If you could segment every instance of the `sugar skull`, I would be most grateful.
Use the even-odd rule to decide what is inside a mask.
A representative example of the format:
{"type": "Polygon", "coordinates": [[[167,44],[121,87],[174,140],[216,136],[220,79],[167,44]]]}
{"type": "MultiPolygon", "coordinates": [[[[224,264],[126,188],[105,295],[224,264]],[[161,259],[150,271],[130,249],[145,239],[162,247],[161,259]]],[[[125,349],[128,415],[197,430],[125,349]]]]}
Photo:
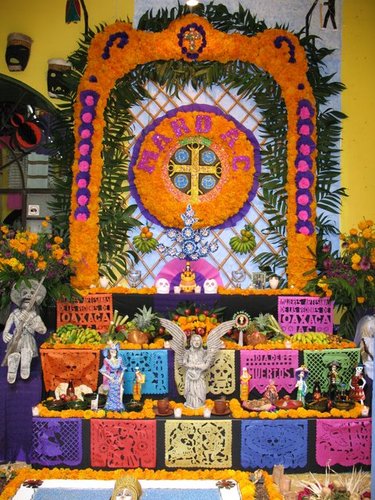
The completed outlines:
{"type": "Polygon", "coordinates": [[[206,279],[204,283],[204,293],[208,294],[212,294],[217,293],[217,287],[218,289],[217,281],[214,279],[206,279]]]}
{"type": "Polygon", "coordinates": [[[168,294],[170,291],[170,285],[167,279],[163,278],[159,278],[156,282],[155,284],[157,292],[157,293],[162,294],[168,294]]]}

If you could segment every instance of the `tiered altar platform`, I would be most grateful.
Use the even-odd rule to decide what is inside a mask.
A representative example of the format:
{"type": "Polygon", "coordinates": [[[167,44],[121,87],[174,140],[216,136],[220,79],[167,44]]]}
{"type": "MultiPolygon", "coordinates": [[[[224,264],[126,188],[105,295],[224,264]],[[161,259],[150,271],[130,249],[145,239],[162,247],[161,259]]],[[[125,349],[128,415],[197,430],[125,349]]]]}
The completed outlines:
{"type": "MultiPolygon", "coordinates": [[[[230,403],[230,411],[221,416],[213,415],[209,418],[187,412],[179,419],[173,415],[159,416],[152,410],[157,400],[167,396],[172,403],[182,405],[183,375],[175,366],[173,352],[169,349],[120,350],[127,369],[124,380],[125,400],[131,399],[134,370],[137,365],[147,377],[142,391],[146,410],[142,414],[66,410],[62,412],[51,412],[39,404],[41,399],[49,396],[59,383],[73,380],[75,385],[85,384],[95,391],[101,382],[99,371],[104,356],[100,349],[55,349],[42,347],[39,359],[33,361],[31,377],[12,386],[6,383],[6,369],[1,367],[1,402],[3,461],[25,460],[35,467],[68,466],[78,468],[88,467],[105,469],[142,467],[174,470],[180,468],[201,469],[208,468],[253,470],[259,468],[270,469],[276,464],[282,464],[289,472],[323,471],[328,462],[338,471],[350,470],[354,464],[369,469],[371,453],[371,418],[361,416],[361,407],[347,412],[335,409],[321,414],[302,409],[274,412],[249,413],[241,409],[239,401],[240,374],[245,366],[252,375],[249,399],[259,399],[271,378],[276,381],[280,396],[295,394],[295,371],[302,363],[309,368],[308,392],[312,394],[312,385],[317,378],[321,381],[323,393],[328,389],[327,365],[333,360],[340,361],[342,382],[348,384],[359,359],[359,350],[355,348],[306,350],[284,349],[222,349],[208,375],[209,401],[224,396],[230,403]],[[30,409],[37,406],[40,414],[32,416],[30,409]]],[[[113,296],[113,308],[131,316],[143,304],[167,316],[181,301],[188,300],[209,306],[226,306],[226,318],[239,310],[245,310],[254,315],[269,312],[278,316],[278,297],[262,295],[164,295],[119,294],[113,296]]],[[[38,337],[39,344],[45,339],[38,337]]]]}

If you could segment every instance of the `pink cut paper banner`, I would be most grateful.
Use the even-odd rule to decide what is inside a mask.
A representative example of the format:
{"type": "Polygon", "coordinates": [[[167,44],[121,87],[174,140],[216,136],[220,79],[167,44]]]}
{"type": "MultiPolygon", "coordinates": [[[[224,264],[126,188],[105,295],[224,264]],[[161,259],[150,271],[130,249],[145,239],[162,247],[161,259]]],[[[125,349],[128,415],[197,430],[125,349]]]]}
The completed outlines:
{"type": "Polygon", "coordinates": [[[299,366],[298,350],[255,350],[249,351],[245,350],[241,350],[240,355],[240,368],[246,367],[251,375],[250,387],[255,388],[258,392],[263,393],[268,385],[270,380],[273,379],[278,390],[285,389],[289,394],[293,391],[296,383],[295,374],[295,370],[299,366]]]}
{"type": "Polygon", "coordinates": [[[362,418],[360,419],[348,419],[350,420],[338,419],[327,420],[325,419],[317,420],[316,425],[316,460],[319,465],[323,467],[336,465],[349,466],[357,466],[358,464],[371,465],[371,418],[362,418]]]}
{"type": "Polygon", "coordinates": [[[285,296],[283,297],[278,297],[278,321],[283,330],[287,334],[293,334],[299,332],[308,332],[313,331],[333,334],[333,303],[326,298],[312,297],[291,297],[285,296]]]}

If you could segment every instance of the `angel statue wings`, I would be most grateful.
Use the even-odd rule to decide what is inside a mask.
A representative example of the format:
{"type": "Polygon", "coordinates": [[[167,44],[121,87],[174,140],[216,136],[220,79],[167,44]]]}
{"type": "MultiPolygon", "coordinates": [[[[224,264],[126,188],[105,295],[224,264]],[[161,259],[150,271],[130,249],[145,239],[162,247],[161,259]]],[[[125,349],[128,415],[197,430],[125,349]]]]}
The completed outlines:
{"type": "Polygon", "coordinates": [[[186,335],[179,325],[167,319],[161,318],[160,321],[162,326],[171,334],[172,338],[170,342],[171,347],[175,353],[175,359],[179,365],[183,367],[185,371],[184,396],[186,400],[185,406],[195,409],[205,406],[207,390],[205,375],[208,370],[213,364],[217,354],[221,347],[221,337],[231,329],[236,324],[234,320],[227,321],[217,326],[208,334],[207,341],[207,348],[204,348],[201,336],[197,334],[193,334],[190,338],[190,347],[186,349],[186,335]]]}

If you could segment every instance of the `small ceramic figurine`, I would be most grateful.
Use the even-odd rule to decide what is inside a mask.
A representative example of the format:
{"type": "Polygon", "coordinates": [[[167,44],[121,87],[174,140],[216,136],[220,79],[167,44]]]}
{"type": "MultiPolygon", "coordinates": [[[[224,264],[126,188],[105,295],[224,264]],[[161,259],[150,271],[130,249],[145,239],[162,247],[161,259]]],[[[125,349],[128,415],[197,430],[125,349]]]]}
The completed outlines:
{"type": "Polygon", "coordinates": [[[274,405],[275,403],[279,398],[277,388],[273,379],[270,379],[265,391],[263,395],[264,398],[274,405]]]}
{"type": "Polygon", "coordinates": [[[184,389],[185,405],[194,409],[203,407],[206,401],[207,387],[205,375],[214,362],[217,354],[221,347],[221,337],[231,329],[234,325],[234,320],[227,321],[219,325],[210,331],[207,338],[207,348],[204,348],[201,336],[197,334],[193,334],[190,338],[190,347],[186,350],[186,335],[179,325],[168,319],[161,318],[160,322],[172,336],[170,343],[171,347],[175,353],[175,359],[178,365],[182,366],[185,371],[184,389]]]}
{"type": "Polygon", "coordinates": [[[240,397],[241,401],[245,401],[248,400],[249,392],[249,383],[252,377],[251,376],[248,371],[246,367],[242,367],[242,373],[240,377],[240,397]]]}
{"type": "Polygon", "coordinates": [[[142,394],[142,387],[145,382],[146,378],[145,374],[141,373],[141,372],[137,366],[135,369],[134,383],[133,386],[133,399],[136,401],[140,401],[142,394]]]}
{"type": "Polygon", "coordinates": [[[328,365],[329,369],[328,378],[329,378],[328,397],[331,402],[335,400],[338,388],[340,381],[340,377],[338,371],[341,367],[341,363],[337,361],[333,361],[328,365]]]}
{"type": "Polygon", "coordinates": [[[110,343],[109,348],[104,350],[104,356],[105,356],[102,368],[100,370],[103,376],[103,387],[108,390],[107,399],[105,406],[105,410],[118,411],[124,411],[123,398],[123,381],[124,373],[126,369],[123,363],[123,360],[119,353],[119,343],[110,343]]]}
{"type": "Polygon", "coordinates": [[[321,388],[320,383],[317,379],[314,383],[313,390],[313,400],[315,401],[319,401],[322,397],[322,392],[321,388]]]}
{"type": "Polygon", "coordinates": [[[2,362],[2,366],[8,366],[7,381],[11,384],[16,381],[18,369],[20,365],[20,374],[22,379],[28,379],[30,375],[30,370],[32,359],[38,356],[38,350],[36,341],[34,337],[35,333],[44,334],[48,331],[37,311],[36,306],[41,304],[44,299],[46,294],[46,290],[42,283],[35,280],[29,280],[28,284],[23,282],[19,287],[13,286],[11,292],[11,300],[17,306],[10,314],[6,322],[3,333],[3,339],[7,346],[5,357],[2,362]]]}
{"type": "Polygon", "coordinates": [[[304,406],[305,403],[305,399],[307,392],[307,385],[306,380],[308,376],[309,372],[307,368],[303,365],[296,370],[295,371],[295,375],[297,379],[296,385],[295,386],[297,389],[297,401],[301,401],[304,406]]]}
{"type": "Polygon", "coordinates": [[[364,367],[361,363],[356,367],[355,374],[352,378],[350,383],[350,387],[349,398],[354,401],[360,402],[362,405],[364,404],[365,396],[364,388],[366,384],[366,381],[363,372],[364,367]]]}
{"type": "Polygon", "coordinates": [[[190,262],[187,261],[184,269],[182,273],[181,274],[180,288],[181,292],[186,293],[191,293],[195,291],[196,283],[195,278],[195,274],[192,270],[191,267],[190,262]]]}

